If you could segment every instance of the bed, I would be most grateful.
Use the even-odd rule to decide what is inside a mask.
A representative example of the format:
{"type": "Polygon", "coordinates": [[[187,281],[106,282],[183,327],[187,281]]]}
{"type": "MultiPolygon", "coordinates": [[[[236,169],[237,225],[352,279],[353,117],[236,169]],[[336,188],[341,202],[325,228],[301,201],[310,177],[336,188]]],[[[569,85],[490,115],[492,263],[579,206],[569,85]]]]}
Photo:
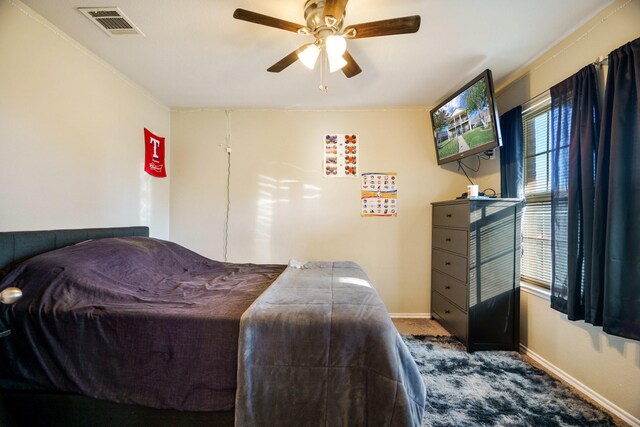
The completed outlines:
{"type": "Polygon", "coordinates": [[[24,297],[14,304],[0,307],[0,326],[13,332],[0,340],[0,423],[7,425],[225,425],[416,425],[421,422],[425,390],[416,366],[390,320],[385,308],[358,265],[348,262],[299,263],[296,268],[279,265],[230,264],[204,258],[174,243],[149,238],[146,226],[121,228],[0,233],[0,291],[12,285],[23,289],[24,297]]]}

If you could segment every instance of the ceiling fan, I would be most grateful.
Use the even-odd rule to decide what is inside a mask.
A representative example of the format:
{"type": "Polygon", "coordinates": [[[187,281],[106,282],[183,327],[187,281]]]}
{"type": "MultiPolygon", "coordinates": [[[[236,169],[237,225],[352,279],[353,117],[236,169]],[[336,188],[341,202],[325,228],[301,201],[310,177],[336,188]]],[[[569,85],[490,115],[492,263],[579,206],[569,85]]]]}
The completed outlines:
{"type": "Polygon", "coordinates": [[[321,82],[320,89],[326,91],[326,68],[331,72],[341,69],[348,79],[363,71],[346,48],[346,39],[353,39],[392,35],[414,33],[419,30],[421,19],[419,15],[396,18],[347,26],[343,28],[346,10],[347,0],[307,0],[304,6],[304,14],[306,25],[302,25],[239,8],[235,10],[233,17],[240,20],[272,27],[305,35],[311,35],[315,37],[315,41],[303,45],[271,66],[267,71],[279,73],[299,59],[308,68],[313,69],[319,57],[321,61],[321,82]]]}

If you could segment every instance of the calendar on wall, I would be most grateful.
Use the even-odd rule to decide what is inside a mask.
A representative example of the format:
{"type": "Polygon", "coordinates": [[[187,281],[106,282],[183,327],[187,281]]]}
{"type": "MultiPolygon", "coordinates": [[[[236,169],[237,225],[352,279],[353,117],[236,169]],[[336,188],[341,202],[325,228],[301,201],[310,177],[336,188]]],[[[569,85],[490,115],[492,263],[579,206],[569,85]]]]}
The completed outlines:
{"type": "Polygon", "coordinates": [[[397,216],[398,211],[397,200],[397,174],[394,172],[386,173],[364,173],[361,177],[361,216],[397,216]]]}
{"type": "Polygon", "coordinates": [[[358,136],[355,134],[326,134],[323,142],[324,150],[324,177],[356,177],[358,173],[358,165],[359,151],[358,136]]]}

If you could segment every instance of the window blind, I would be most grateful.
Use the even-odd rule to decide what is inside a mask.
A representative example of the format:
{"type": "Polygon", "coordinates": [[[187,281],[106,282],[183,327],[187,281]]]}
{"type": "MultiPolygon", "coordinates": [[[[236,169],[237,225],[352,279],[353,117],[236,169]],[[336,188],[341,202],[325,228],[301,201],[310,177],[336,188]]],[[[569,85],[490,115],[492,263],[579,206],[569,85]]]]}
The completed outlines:
{"type": "Polygon", "coordinates": [[[527,203],[522,223],[522,230],[523,234],[522,241],[521,276],[523,280],[547,287],[549,287],[551,282],[551,202],[542,202],[540,203],[527,203]]]}
{"type": "Polygon", "coordinates": [[[532,101],[533,107],[524,110],[523,119],[524,153],[524,192],[526,203],[522,224],[523,238],[522,242],[521,279],[546,287],[550,287],[551,279],[551,185],[550,166],[552,153],[550,143],[550,113],[551,101],[548,93],[532,101]]]}

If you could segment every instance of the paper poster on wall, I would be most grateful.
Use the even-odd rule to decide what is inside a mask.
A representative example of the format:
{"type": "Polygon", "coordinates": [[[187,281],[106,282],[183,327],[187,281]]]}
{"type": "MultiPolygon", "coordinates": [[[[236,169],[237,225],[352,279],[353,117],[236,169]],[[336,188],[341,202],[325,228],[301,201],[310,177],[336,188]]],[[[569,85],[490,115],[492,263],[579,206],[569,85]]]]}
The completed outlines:
{"type": "Polygon", "coordinates": [[[359,154],[358,141],[358,136],[355,134],[325,134],[323,145],[324,147],[324,177],[356,177],[358,172],[358,158],[359,154]]]}
{"type": "Polygon", "coordinates": [[[361,177],[361,216],[397,216],[398,209],[397,202],[397,174],[393,172],[385,173],[364,173],[361,177]]]}

